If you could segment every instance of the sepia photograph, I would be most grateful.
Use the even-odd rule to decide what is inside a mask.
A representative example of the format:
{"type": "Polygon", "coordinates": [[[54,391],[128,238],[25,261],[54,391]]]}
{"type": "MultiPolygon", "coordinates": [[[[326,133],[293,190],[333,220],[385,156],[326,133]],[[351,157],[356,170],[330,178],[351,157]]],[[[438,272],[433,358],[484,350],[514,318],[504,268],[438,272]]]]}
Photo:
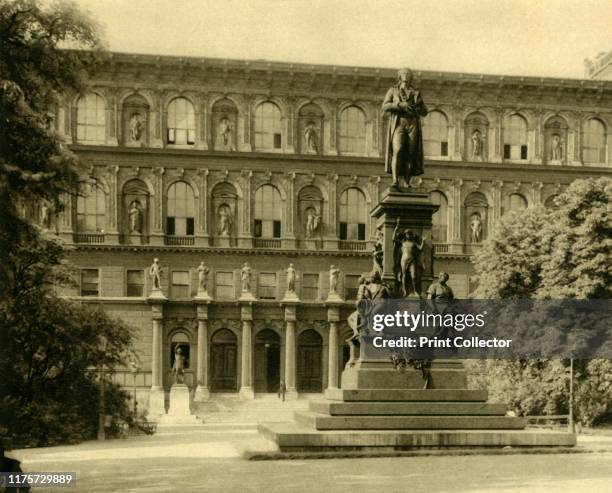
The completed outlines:
{"type": "Polygon", "coordinates": [[[601,0],[0,0],[0,492],[127,493],[215,492],[446,493],[612,493],[612,3],[601,0]]]}

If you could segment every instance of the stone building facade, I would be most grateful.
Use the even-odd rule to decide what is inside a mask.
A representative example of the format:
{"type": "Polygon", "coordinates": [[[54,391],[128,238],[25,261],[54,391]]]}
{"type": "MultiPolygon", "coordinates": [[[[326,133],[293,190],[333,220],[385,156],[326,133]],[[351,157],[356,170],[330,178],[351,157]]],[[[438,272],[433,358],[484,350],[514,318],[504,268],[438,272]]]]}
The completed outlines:
{"type": "MultiPolygon", "coordinates": [[[[115,54],[91,78],[87,94],[67,95],[56,111],[55,126],[73,150],[90,166],[91,184],[88,195],[65,198],[65,210],[44,220],[75,248],[70,259],[80,270],[77,289],[65,294],[100,305],[136,329],[140,372],[118,371],[117,379],[129,387],[135,377],[142,403],[158,411],[171,383],[171,368],[176,347],[182,348],[187,360],[186,378],[197,399],[213,398],[217,392],[239,392],[248,398],[259,392],[276,392],[280,381],[285,381],[289,396],[339,387],[342,367],[349,357],[346,318],[352,309],[359,276],[372,268],[371,249],[377,234],[369,214],[390,181],[383,168],[385,119],[380,109],[384,93],[395,82],[395,71],[384,69],[115,54]],[[150,300],[151,280],[147,271],[154,257],[161,259],[161,288],[168,301],[150,300]],[[246,260],[252,269],[251,300],[241,300],[241,268],[246,260]],[[205,283],[210,299],[197,300],[198,266],[202,260],[210,269],[205,283]],[[328,301],[330,266],[339,268],[338,292],[343,301],[328,301]],[[286,270],[291,262],[296,270],[295,297],[286,300],[286,270]]],[[[470,258],[505,212],[540,205],[554,207],[554,197],[576,178],[612,174],[612,82],[415,71],[415,85],[420,88],[429,112],[423,123],[426,170],[421,183],[438,207],[431,236],[437,270],[449,271],[451,285],[459,297],[468,297],[474,288],[470,258]]]]}

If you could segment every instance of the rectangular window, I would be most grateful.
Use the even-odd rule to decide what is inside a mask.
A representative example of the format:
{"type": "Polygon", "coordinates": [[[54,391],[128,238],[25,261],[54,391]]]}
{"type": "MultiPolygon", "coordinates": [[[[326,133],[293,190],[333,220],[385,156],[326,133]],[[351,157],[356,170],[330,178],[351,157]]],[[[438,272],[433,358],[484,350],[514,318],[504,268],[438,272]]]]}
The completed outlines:
{"type": "Polygon", "coordinates": [[[127,278],[126,295],[129,297],[142,297],[144,294],[144,270],[127,270],[127,278]]]}
{"type": "Polygon", "coordinates": [[[186,218],[186,235],[190,235],[193,236],[194,234],[194,218],[190,217],[186,218]]]}
{"type": "Polygon", "coordinates": [[[511,146],[507,144],[504,144],[504,159],[510,159],[511,151],[511,146]]]}
{"type": "Polygon", "coordinates": [[[174,144],[176,141],[175,133],[175,129],[169,127],[167,131],[168,133],[167,139],[169,144],[174,144]]]}
{"type": "Polygon", "coordinates": [[[441,156],[448,156],[448,142],[441,142],[441,156]]]}
{"type": "Polygon", "coordinates": [[[273,238],[280,238],[281,236],[281,221],[276,220],[274,221],[273,222],[273,238]]]}
{"type": "Polygon", "coordinates": [[[82,269],[81,273],[80,296],[99,296],[99,269],[82,269]]]}
{"type": "Polygon", "coordinates": [[[350,301],[351,300],[356,300],[357,296],[359,277],[361,276],[357,275],[347,274],[345,277],[345,299],[350,301]]]}
{"type": "Polygon", "coordinates": [[[262,221],[257,219],[254,222],[254,237],[259,238],[263,237],[262,236],[262,221]]]}
{"type": "Polygon", "coordinates": [[[318,298],[318,282],[319,278],[318,274],[303,274],[301,292],[301,299],[305,301],[316,301],[318,298]]]}
{"type": "Polygon", "coordinates": [[[173,298],[177,298],[185,299],[189,298],[189,271],[173,271],[171,278],[172,281],[171,286],[171,293],[173,298]]]}
{"type": "Polygon", "coordinates": [[[168,217],[166,221],[167,221],[166,228],[166,234],[169,235],[174,235],[175,233],[175,218],[173,217],[168,217]]]}
{"type": "Polygon", "coordinates": [[[358,227],[357,238],[359,241],[364,241],[365,239],[366,234],[365,231],[365,223],[358,223],[358,227]]]}
{"type": "Polygon", "coordinates": [[[216,298],[221,299],[229,300],[235,298],[234,281],[234,276],[233,272],[223,272],[219,271],[221,272],[216,272],[215,278],[215,282],[216,298]]]}
{"type": "Polygon", "coordinates": [[[525,160],[527,159],[528,149],[527,145],[521,145],[520,153],[521,155],[521,160],[525,160]]]}
{"type": "Polygon", "coordinates": [[[191,145],[195,143],[195,129],[188,129],[187,134],[187,144],[189,144],[191,145]]]}
{"type": "Polygon", "coordinates": [[[274,133],[274,148],[276,149],[280,149],[281,147],[281,134],[279,133],[274,133]]]}
{"type": "Polygon", "coordinates": [[[276,279],[276,273],[260,273],[259,280],[258,295],[260,299],[276,299],[276,288],[277,284],[276,279]]]}
{"type": "Polygon", "coordinates": [[[348,236],[348,224],[345,222],[340,222],[340,239],[342,240],[346,240],[348,236]]]}

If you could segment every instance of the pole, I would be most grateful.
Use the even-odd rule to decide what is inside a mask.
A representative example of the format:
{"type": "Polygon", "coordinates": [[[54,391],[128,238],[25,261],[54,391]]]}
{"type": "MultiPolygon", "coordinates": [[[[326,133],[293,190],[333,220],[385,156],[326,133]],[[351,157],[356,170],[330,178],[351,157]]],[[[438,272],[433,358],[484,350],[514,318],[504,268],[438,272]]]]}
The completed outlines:
{"type": "Polygon", "coordinates": [[[100,368],[100,389],[99,416],[98,431],[97,436],[98,440],[105,440],[105,392],[104,371],[103,364],[100,368]]]}
{"type": "Polygon", "coordinates": [[[570,364],[569,387],[569,405],[568,428],[568,432],[575,434],[574,412],[573,405],[573,362],[573,358],[570,358],[570,364]]]}

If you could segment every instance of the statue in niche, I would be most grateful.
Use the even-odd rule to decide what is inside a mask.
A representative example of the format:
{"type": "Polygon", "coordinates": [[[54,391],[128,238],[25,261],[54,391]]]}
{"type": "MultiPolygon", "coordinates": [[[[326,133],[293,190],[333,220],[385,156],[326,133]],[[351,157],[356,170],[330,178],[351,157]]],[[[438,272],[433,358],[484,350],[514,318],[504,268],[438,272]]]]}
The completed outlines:
{"type": "Polygon", "coordinates": [[[153,290],[157,291],[161,290],[161,268],[159,264],[159,259],[155,258],[152,265],[150,266],[149,273],[153,283],[153,290]]]}
{"type": "Polygon", "coordinates": [[[218,228],[217,228],[219,236],[230,236],[231,232],[232,219],[232,215],[230,207],[226,204],[222,204],[218,209],[218,228]]]}
{"type": "Polygon", "coordinates": [[[199,265],[197,269],[198,275],[198,293],[204,293],[208,290],[206,288],[207,284],[207,277],[210,270],[203,260],[199,265]]]}
{"type": "Polygon", "coordinates": [[[287,292],[295,292],[296,272],[295,268],[293,267],[293,263],[290,263],[290,264],[286,271],[287,273],[287,292]]]}
{"type": "Polygon", "coordinates": [[[129,123],[129,131],[130,141],[137,142],[141,141],[142,137],[144,133],[144,124],[143,117],[138,113],[134,113],[131,117],[129,123]]]}
{"type": "Polygon", "coordinates": [[[49,202],[44,199],[41,202],[39,212],[39,222],[41,227],[45,228],[49,228],[50,224],[50,218],[51,208],[49,202]]]}
{"type": "Polygon", "coordinates": [[[219,123],[219,141],[223,147],[229,150],[233,150],[232,133],[232,125],[228,117],[223,117],[219,123]]]}
{"type": "Polygon", "coordinates": [[[318,140],[318,136],[316,126],[314,122],[309,122],[306,126],[304,132],[305,149],[307,153],[311,153],[318,154],[319,147],[318,140]]]}
{"type": "Polygon", "coordinates": [[[314,208],[311,207],[307,209],[306,226],[306,238],[313,238],[318,228],[320,220],[320,216],[314,208]]]}
{"type": "Polygon", "coordinates": [[[420,298],[420,289],[419,289],[422,271],[422,263],[420,259],[425,240],[420,238],[420,244],[418,235],[409,229],[400,232],[400,220],[398,217],[393,235],[394,243],[394,272],[395,278],[400,287],[399,292],[401,296],[406,297],[414,294],[420,298]]]}
{"type": "Polygon", "coordinates": [[[130,204],[128,213],[129,221],[129,233],[135,235],[142,234],[142,222],[143,217],[142,206],[138,200],[133,200],[130,204]]]}
{"type": "Polygon", "coordinates": [[[472,134],[471,138],[472,144],[472,159],[475,161],[482,161],[483,155],[482,157],[483,151],[483,142],[481,133],[477,128],[472,134]]]}
{"type": "Polygon", "coordinates": [[[474,213],[471,217],[470,227],[471,233],[471,237],[472,243],[480,243],[482,238],[482,222],[480,214],[474,213]]]}
{"type": "Polygon", "coordinates": [[[399,184],[399,178],[403,178],[410,187],[410,178],[424,174],[423,165],[424,160],[423,141],[421,126],[421,118],[427,115],[428,111],[422,99],[420,91],[412,87],[412,70],[405,68],[398,71],[398,83],[389,89],[384,99],[382,107],[383,112],[390,117],[387,133],[387,145],[385,151],[385,172],[392,174],[392,186],[396,188],[399,184]]]}
{"type": "Polygon", "coordinates": [[[337,294],[337,288],[338,278],[340,273],[340,269],[336,268],[334,264],[330,266],[329,275],[329,293],[332,294],[337,294]]]}
{"type": "Polygon", "coordinates": [[[552,135],[551,144],[551,160],[560,162],[563,158],[563,142],[559,134],[556,133],[552,135]]]}
{"type": "Polygon", "coordinates": [[[182,353],[182,350],[179,345],[176,349],[174,363],[172,369],[173,374],[174,378],[174,383],[178,383],[180,384],[184,383],[184,378],[185,358],[182,353]]]}
{"type": "Polygon", "coordinates": [[[241,290],[244,294],[250,292],[251,280],[251,276],[252,270],[248,263],[249,262],[245,262],[241,270],[241,290]]]}

